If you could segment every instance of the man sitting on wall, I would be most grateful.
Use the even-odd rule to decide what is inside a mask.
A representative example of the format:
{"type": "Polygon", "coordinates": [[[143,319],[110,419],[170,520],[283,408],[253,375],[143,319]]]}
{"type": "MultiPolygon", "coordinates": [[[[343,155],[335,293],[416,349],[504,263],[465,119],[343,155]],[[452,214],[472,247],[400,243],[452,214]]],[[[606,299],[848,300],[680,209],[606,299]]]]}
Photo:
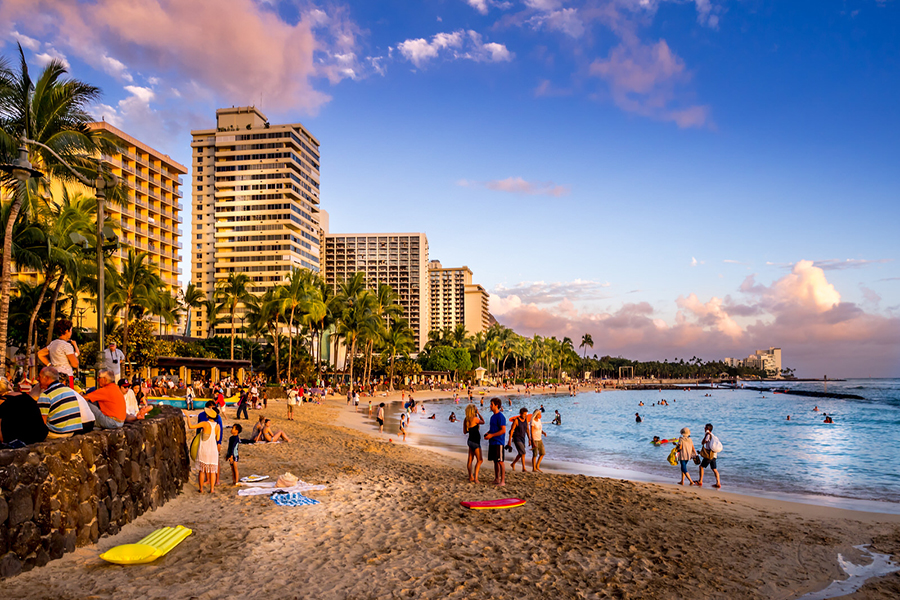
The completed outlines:
{"type": "Polygon", "coordinates": [[[126,405],[124,396],[120,388],[116,385],[115,376],[110,370],[104,369],[99,372],[98,385],[97,389],[85,396],[88,401],[91,410],[95,416],[95,426],[104,429],[121,428],[126,419],[126,405]]]}
{"type": "Polygon", "coordinates": [[[80,433],[83,427],[80,409],[76,393],[70,388],[59,382],[59,373],[55,367],[44,367],[39,374],[39,381],[42,391],[38,401],[43,419],[48,429],[48,439],[69,437],[75,433],[80,433]]]}

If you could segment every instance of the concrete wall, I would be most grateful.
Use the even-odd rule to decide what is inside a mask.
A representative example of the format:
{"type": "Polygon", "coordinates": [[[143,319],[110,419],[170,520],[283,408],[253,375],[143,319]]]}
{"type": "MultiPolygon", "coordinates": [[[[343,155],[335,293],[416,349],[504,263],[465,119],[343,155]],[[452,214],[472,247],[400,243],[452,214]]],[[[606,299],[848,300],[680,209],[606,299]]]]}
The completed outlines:
{"type": "Polygon", "coordinates": [[[115,535],[122,526],[149,510],[153,510],[178,494],[190,475],[183,419],[179,410],[163,405],[161,415],[114,430],[97,431],[63,440],[50,441],[20,449],[0,451],[0,578],[9,577],[47,563],[78,547],[94,543],[104,534],[115,535]]]}

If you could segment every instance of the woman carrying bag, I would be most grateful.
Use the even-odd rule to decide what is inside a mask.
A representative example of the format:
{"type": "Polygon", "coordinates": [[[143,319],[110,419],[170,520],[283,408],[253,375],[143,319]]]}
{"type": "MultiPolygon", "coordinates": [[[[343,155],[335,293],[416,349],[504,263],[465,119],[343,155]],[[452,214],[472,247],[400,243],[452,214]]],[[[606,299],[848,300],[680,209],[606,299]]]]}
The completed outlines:
{"type": "Polygon", "coordinates": [[[693,458],[696,453],[694,445],[690,435],[690,429],[686,427],[681,430],[681,436],[678,441],[676,447],[676,455],[681,467],[681,480],[678,484],[683,485],[686,476],[691,485],[695,485],[688,472],[687,465],[693,458]]]}

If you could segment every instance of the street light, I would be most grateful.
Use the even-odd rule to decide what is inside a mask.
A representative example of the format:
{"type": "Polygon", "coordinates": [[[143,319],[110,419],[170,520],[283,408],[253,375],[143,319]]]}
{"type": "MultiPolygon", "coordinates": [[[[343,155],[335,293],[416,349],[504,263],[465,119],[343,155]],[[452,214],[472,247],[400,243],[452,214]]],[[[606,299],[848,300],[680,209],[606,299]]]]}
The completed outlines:
{"type": "Polygon", "coordinates": [[[28,150],[23,136],[19,151],[19,157],[10,164],[0,164],[0,171],[12,175],[18,182],[18,191],[21,199],[17,202],[14,198],[8,220],[3,248],[2,283],[0,287],[0,332],[0,351],[2,355],[0,359],[0,375],[6,375],[6,349],[7,343],[12,261],[11,253],[12,249],[12,237],[11,233],[20,208],[26,194],[27,180],[31,178],[41,178],[44,174],[34,168],[28,158],[28,150]]]}
{"type": "MultiPolygon", "coordinates": [[[[103,357],[102,350],[105,345],[104,335],[105,303],[105,270],[103,237],[104,239],[103,224],[105,220],[104,205],[107,189],[118,186],[118,179],[113,173],[106,177],[101,174],[97,179],[91,180],[80,173],[51,148],[40,142],[27,138],[23,133],[19,153],[19,158],[11,165],[0,165],[0,171],[9,172],[20,182],[20,190],[24,197],[26,179],[43,177],[42,173],[34,169],[28,159],[27,144],[39,146],[51,154],[76,177],[81,184],[96,190],[97,208],[97,225],[96,258],[98,273],[97,338],[98,350],[95,376],[99,376],[99,371],[103,365],[103,357]]],[[[8,298],[9,292],[7,278],[5,278],[0,293],[3,297],[3,311],[8,320],[8,298]]],[[[0,331],[0,348],[6,348],[6,327],[0,331]]],[[[4,251],[7,244],[11,245],[11,235],[4,242],[4,251]]],[[[5,365],[0,365],[0,373],[5,373],[5,365]]],[[[4,253],[4,262],[6,263],[8,254],[4,253]]],[[[0,313],[0,320],[4,320],[4,315],[0,313]]],[[[9,219],[14,220],[15,216],[11,214],[9,219]]]]}

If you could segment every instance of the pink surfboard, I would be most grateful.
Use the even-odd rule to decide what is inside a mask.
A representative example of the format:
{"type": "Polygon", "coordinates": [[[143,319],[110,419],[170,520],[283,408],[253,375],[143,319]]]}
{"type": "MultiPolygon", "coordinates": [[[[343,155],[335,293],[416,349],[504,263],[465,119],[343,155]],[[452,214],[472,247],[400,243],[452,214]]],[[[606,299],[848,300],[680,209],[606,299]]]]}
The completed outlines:
{"type": "Polygon", "coordinates": [[[524,505],[526,501],[521,499],[513,498],[482,501],[467,502],[463,501],[459,503],[464,507],[476,510],[503,509],[516,507],[524,505]]]}

